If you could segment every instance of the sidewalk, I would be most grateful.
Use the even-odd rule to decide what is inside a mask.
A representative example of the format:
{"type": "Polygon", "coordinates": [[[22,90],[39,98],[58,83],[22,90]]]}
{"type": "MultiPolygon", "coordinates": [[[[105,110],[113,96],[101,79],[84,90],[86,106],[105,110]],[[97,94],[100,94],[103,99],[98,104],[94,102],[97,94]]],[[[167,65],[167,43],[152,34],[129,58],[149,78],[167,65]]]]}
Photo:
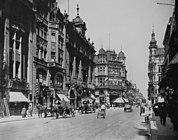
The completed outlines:
{"type": "MultiPolygon", "coordinates": [[[[3,123],[15,121],[20,121],[27,120],[36,119],[40,118],[38,116],[38,114],[33,114],[32,117],[28,117],[22,118],[22,116],[20,115],[16,115],[3,118],[0,118],[0,123],[3,123]]],[[[75,111],[75,115],[81,114],[79,112],[75,111]]],[[[51,117],[50,115],[49,117],[51,117]]],[[[43,116],[42,118],[44,118],[43,116]]],[[[47,116],[47,118],[48,118],[48,117],[47,116]]]]}
{"type": "Polygon", "coordinates": [[[33,116],[32,117],[28,117],[22,118],[22,116],[20,115],[16,115],[3,118],[0,118],[0,123],[3,123],[15,121],[20,121],[24,120],[37,119],[38,118],[38,114],[33,114],[33,116]]]}
{"type": "Polygon", "coordinates": [[[159,116],[155,116],[153,112],[153,114],[150,122],[151,124],[151,140],[178,140],[178,131],[174,131],[172,124],[169,117],[167,117],[166,124],[165,126],[161,125],[159,116]]]}

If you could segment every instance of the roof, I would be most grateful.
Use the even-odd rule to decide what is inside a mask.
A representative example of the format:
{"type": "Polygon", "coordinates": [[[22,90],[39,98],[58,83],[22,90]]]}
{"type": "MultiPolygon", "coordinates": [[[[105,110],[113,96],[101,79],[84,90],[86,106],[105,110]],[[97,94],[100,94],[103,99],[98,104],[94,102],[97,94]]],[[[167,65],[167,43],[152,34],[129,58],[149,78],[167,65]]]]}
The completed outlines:
{"type": "Polygon", "coordinates": [[[125,56],[124,52],[120,51],[118,55],[118,57],[125,57],[125,56]]]}
{"type": "Polygon", "coordinates": [[[102,47],[99,51],[99,54],[105,54],[106,53],[104,49],[102,47]]]}
{"type": "Polygon", "coordinates": [[[77,16],[75,17],[77,18],[73,19],[73,22],[75,25],[84,24],[84,21],[79,17],[81,16],[77,16]]]}

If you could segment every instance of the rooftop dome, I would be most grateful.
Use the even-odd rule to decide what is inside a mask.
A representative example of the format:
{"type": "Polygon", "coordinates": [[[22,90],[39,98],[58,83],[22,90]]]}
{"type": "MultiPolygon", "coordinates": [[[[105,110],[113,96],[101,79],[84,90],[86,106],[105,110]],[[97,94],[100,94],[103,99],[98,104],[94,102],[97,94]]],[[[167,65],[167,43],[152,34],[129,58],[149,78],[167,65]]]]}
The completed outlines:
{"type": "Polygon", "coordinates": [[[78,14],[74,20],[73,18],[73,23],[76,25],[85,24],[83,20],[81,19],[79,15],[78,14]]]}
{"type": "Polygon", "coordinates": [[[121,50],[118,55],[118,57],[125,57],[125,55],[121,50]]]}
{"type": "Polygon", "coordinates": [[[73,19],[73,23],[76,25],[85,25],[85,22],[80,18],[79,13],[79,5],[77,3],[77,15],[75,19],[73,19]]]}
{"type": "Polygon", "coordinates": [[[102,47],[99,51],[99,54],[105,54],[105,51],[102,47]]]}

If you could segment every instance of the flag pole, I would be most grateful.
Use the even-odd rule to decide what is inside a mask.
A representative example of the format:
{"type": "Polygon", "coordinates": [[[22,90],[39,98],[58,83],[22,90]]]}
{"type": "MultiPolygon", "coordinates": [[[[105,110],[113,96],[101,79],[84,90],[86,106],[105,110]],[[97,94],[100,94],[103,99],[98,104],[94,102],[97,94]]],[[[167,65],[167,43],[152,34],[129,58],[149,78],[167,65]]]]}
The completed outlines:
{"type": "Polygon", "coordinates": [[[68,17],[69,15],[69,0],[68,1],[68,17]]]}

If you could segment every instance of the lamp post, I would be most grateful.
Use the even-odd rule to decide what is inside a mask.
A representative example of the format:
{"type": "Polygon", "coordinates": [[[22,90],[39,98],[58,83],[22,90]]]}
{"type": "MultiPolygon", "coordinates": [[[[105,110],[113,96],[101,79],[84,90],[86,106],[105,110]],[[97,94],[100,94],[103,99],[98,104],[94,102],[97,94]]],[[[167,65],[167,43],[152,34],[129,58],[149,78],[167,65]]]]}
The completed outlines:
{"type": "Polygon", "coordinates": [[[162,5],[175,6],[174,4],[164,3],[158,3],[160,2],[156,3],[162,5]]]}

